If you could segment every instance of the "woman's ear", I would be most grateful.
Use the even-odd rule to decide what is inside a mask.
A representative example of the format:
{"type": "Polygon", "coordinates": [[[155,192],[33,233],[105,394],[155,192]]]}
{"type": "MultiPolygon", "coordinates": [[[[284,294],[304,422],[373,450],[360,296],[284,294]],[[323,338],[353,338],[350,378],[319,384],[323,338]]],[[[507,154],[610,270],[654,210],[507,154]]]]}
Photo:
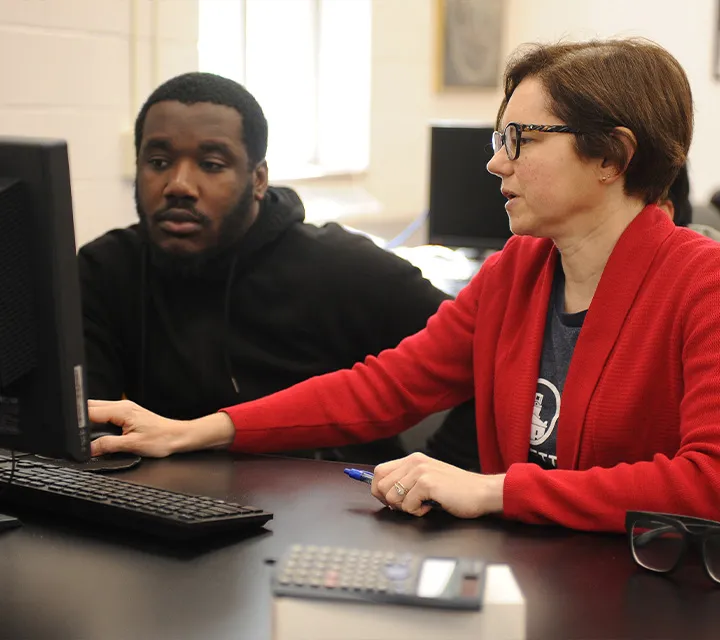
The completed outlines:
{"type": "Polygon", "coordinates": [[[612,145],[610,154],[604,158],[599,168],[600,173],[599,178],[604,184],[610,184],[614,182],[625,173],[637,149],[637,140],[633,132],[626,127],[617,127],[611,132],[612,141],[612,145]]]}

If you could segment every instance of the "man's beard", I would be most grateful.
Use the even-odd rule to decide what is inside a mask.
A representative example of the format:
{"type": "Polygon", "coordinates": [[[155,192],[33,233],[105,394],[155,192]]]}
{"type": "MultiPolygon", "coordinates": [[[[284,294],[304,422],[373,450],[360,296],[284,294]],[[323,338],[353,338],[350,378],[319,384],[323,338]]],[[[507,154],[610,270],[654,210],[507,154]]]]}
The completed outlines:
{"type": "MultiPolygon", "coordinates": [[[[194,253],[168,251],[157,245],[150,234],[148,216],[139,203],[137,180],[135,184],[135,203],[140,222],[141,235],[146,240],[149,247],[151,264],[164,275],[185,278],[200,278],[215,272],[229,262],[230,249],[243,237],[251,224],[251,214],[254,201],[253,183],[251,179],[231,210],[225,216],[219,226],[216,244],[194,253]]],[[[212,222],[206,215],[194,208],[194,204],[186,199],[168,197],[165,210],[153,214],[154,221],[161,220],[165,211],[171,209],[186,209],[204,229],[208,229],[212,222]]]]}

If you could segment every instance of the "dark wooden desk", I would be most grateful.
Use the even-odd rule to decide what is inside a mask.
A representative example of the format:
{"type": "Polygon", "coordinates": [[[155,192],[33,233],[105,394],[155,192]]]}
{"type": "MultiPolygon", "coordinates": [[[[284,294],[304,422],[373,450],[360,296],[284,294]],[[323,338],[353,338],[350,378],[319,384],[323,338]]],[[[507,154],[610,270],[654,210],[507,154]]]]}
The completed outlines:
{"type": "Polygon", "coordinates": [[[476,555],[511,565],[528,601],[528,639],[720,638],[720,589],[712,588],[698,567],[691,568],[674,582],[636,571],[623,537],[585,534],[492,521],[458,521],[441,512],[421,519],[381,510],[364,485],[345,478],[342,464],[282,458],[232,458],[224,454],[205,453],[157,461],[146,460],[139,468],[119,476],[141,483],[255,504],[276,513],[264,533],[191,547],[172,546],[115,531],[55,519],[25,516],[25,527],[0,535],[0,638],[43,640],[218,639],[268,640],[270,632],[269,568],[264,559],[277,557],[293,542],[412,550],[427,553],[476,555]]]}

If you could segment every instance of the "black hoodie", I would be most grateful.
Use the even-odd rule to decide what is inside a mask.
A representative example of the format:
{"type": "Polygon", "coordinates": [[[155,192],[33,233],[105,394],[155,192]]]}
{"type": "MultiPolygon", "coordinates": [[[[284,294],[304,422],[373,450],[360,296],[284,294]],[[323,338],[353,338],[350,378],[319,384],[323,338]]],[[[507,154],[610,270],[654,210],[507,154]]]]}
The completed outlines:
{"type": "MultiPolygon", "coordinates": [[[[304,223],[304,207],[293,190],[271,187],[261,205],[259,216],[244,238],[210,271],[200,276],[172,276],[154,267],[138,225],[111,231],[83,247],[79,253],[89,392],[91,399],[120,399],[123,395],[162,415],[186,420],[211,413],[221,408],[265,396],[313,376],[352,366],[366,357],[397,345],[403,338],[420,330],[447,296],[422,278],[418,268],[333,223],[320,227],[304,223]]],[[[323,455],[370,463],[404,454],[395,440],[350,447],[323,455]]]]}

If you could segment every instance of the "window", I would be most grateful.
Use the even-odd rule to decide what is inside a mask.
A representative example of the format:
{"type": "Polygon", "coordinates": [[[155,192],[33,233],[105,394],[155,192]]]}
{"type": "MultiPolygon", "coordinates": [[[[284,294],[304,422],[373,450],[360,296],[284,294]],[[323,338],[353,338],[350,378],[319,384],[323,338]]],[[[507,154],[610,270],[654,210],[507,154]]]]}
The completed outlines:
{"type": "Polygon", "coordinates": [[[371,0],[199,0],[199,70],[221,74],[244,84],[260,103],[269,122],[268,162],[272,180],[300,178],[337,173],[357,173],[366,169],[369,161],[371,0]]]}

